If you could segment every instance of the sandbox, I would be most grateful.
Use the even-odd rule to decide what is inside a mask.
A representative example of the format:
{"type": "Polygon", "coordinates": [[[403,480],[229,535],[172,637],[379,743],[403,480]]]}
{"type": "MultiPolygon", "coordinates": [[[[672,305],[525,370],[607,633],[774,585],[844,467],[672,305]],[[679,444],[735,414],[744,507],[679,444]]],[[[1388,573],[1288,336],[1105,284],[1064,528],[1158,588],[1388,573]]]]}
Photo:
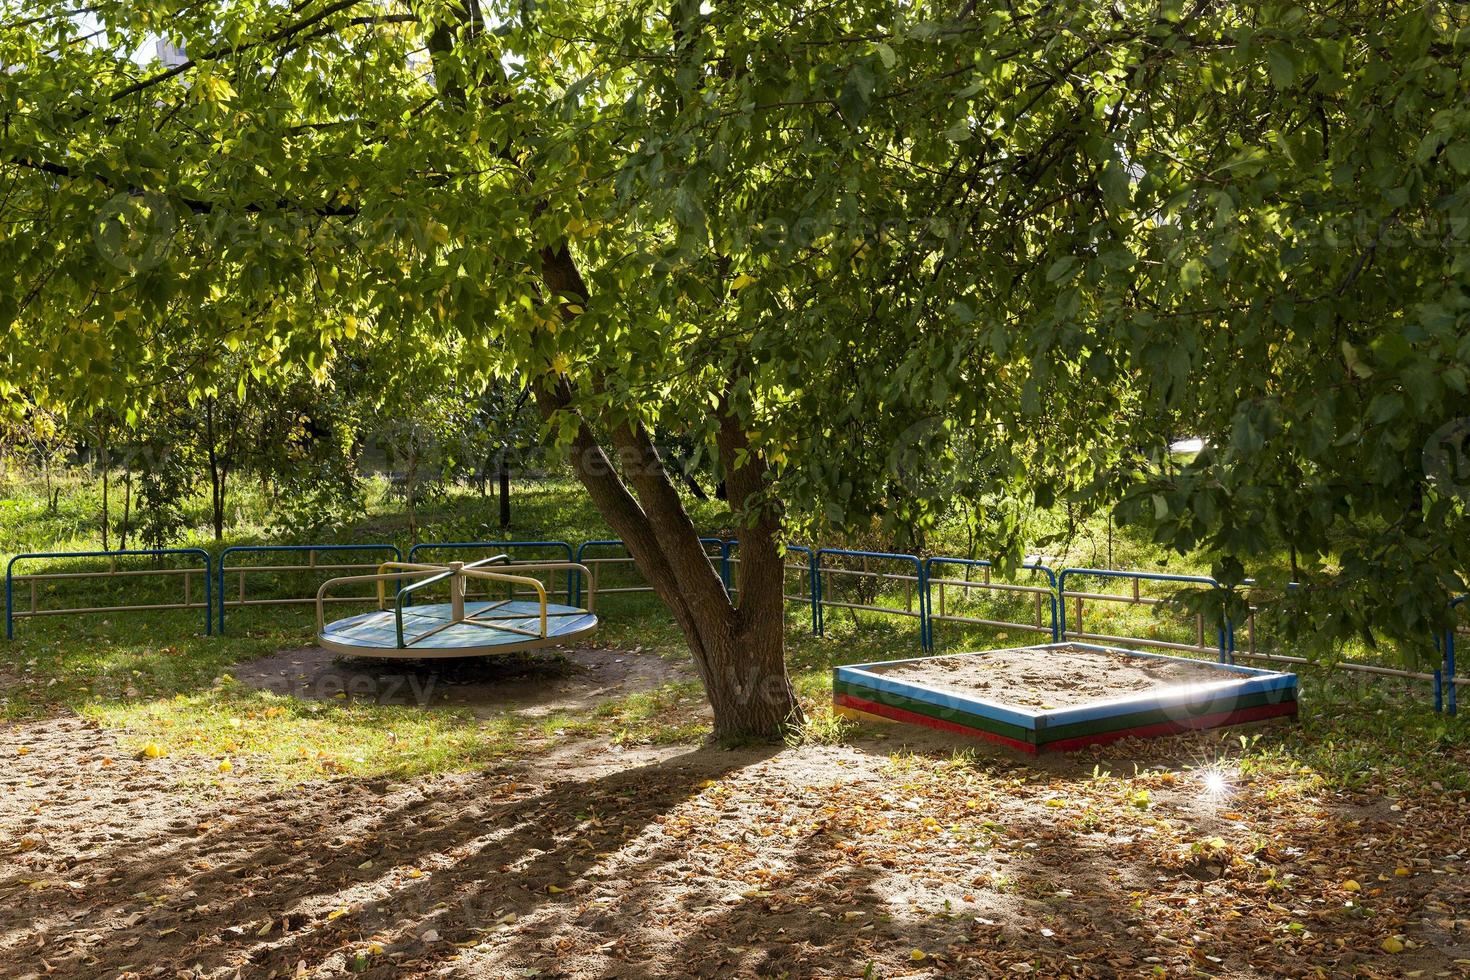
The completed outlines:
{"type": "Polygon", "coordinates": [[[1130,737],[1148,737],[1296,715],[1298,678],[1293,674],[1080,643],[1057,644],[844,666],[833,669],[834,703],[839,713],[849,717],[905,722],[982,738],[1027,752],[1064,751],[1130,737]]]}

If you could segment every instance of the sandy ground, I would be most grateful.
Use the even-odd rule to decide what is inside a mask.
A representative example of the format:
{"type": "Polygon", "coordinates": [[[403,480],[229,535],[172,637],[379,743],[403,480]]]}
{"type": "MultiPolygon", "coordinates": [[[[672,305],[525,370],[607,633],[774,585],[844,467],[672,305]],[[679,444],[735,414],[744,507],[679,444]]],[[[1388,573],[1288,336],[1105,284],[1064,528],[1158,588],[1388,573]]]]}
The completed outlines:
{"type": "MultiPolygon", "coordinates": [[[[1194,766],[1216,758],[1223,743],[1202,735],[1114,746],[1075,756],[1027,761],[962,740],[896,727],[840,746],[622,749],[602,742],[563,742],[485,770],[396,781],[337,778],[284,787],[244,774],[220,781],[211,758],[128,756],[113,733],[71,717],[0,726],[0,976],[41,977],[531,977],[1463,976],[1470,961],[1470,836],[1465,795],[1426,793],[1423,799],[1330,793],[1292,777],[1237,777],[1225,797],[1206,795],[1194,766]]],[[[531,711],[647,682],[641,667],[600,651],[554,679],[531,683],[515,706],[531,711]]],[[[255,679],[317,677],[337,668],[305,651],[290,651],[255,665],[255,679]]],[[[518,682],[504,677],[478,708],[505,707],[518,682]]],[[[462,705],[484,677],[434,693],[462,705]]]]}
{"type": "Polygon", "coordinates": [[[882,670],[888,676],[925,684],[1002,703],[1037,708],[1069,707],[1096,701],[1127,696],[1174,685],[1217,682],[1233,677],[1211,667],[1172,660],[1159,660],[1073,647],[1064,649],[1025,648],[993,651],[981,655],[941,656],[882,670]]]}
{"type": "Polygon", "coordinates": [[[232,675],[247,685],[298,698],[324,700],[346,693],[353,699],[425,707],[458,707],[485,718],[512,712],[531,717],[562,711],[586,710],[602,702],[678,680],[695,680],[693,669],[647,654],[611,649],[556,649],[519,656],[416,661],[337,658],[318,646],[284,651],[236,668],[232,675]]]}

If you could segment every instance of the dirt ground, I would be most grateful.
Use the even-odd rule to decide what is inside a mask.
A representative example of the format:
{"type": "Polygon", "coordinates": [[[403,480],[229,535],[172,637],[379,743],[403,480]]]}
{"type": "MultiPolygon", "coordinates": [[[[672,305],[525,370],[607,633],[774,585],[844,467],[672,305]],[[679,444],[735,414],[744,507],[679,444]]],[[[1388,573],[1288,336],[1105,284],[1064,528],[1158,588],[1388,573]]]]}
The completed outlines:
{"type": "MultiPolygon", "coordinates": [[[[1470,976],[1470,836],[1465,795],[1431,791],[1415,798],[1331,792],[1295,775],[1230,774],[1210,792],[1197,769],[1222,754],[1221,740],[1204,735],[1116,745],[1078,756],[1024,760],[968,741],[895,727],[843,745],[725,749],[685,746],[622,749],[606,743],[565,742],[485,770],[395,782],[338,778],[285,787],[244,775],[220,785],[210,758],[133,758],[112,733],[71,717],[0,726],[0,975],[15,977],[217,977],[314,976],[438,977],[1441,976],[1470,976]]],[[[503,679],[475,697],[472,684],[446,684],[429,699],[487,710],[542,710],[646,683],[662,666],[593,651],[552,682],[503,679]]],[[[258,683],[311,680],[339,669],[312,651],[288,651],[238,673],[258,683]]]]}
{"type": "Polygon", "coordinates": [[[1067,707],[1134,694],[1173,685],[1216,682],[1233,678],[1207,665],[1131,656],[1076,647],[1057,649],[1026,648],[990,651],[982,655],[940,656],[883,669],[884,675],[982,697],[995,702],[1037,708],[1067,707]]]}
{"type": "Polygon", "coordinates": [[[421,661],[336,658],[318,646],[289,650],[241,666],[233,672],[236,679],[252,687],[299,698],[325,700],[342,694],[379,703],[462,708],[479,717],[494,717],[509,711],[534,718],[560,711],[584,710],[619,696],[652,689],[672,681],[695,679],[692,669],[655,656],[614,649],[556,649],[519,656],[421,661]]]}

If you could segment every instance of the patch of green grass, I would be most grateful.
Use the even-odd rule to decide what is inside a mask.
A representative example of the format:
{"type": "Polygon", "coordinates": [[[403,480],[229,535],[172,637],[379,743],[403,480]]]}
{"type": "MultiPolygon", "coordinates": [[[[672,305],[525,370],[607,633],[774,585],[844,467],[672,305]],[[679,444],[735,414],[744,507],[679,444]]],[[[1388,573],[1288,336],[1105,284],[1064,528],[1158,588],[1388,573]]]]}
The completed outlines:
{"type": "Polygon", "coordinates": [[[680,682],[665,685],[649,691],[639,692],[597,706],[582,729],[586,734],[605,734],[619,744],[676,744],[700,741],[710,734],[710,726],[704,714],[704,697],[701,685],[691,682],[680,682]]]}
{"type": "MultiPolygon", "coordinates": [[[[0,648],[0,718],[14,720],[72,712],[127,730],[131,746],[216,757],[292,780],[332,773],[356,775],[421,773],[480,766],[566,738],[606,738],[626,744],[690,742],[708,737],[707,713],[697,685],[677,684],[603,703],[592,709],[533,718],[510,714],[486,720],[461,710],[300,698],[254,690],[229,678],[240,663],[311,642],[315,626],[309,607],[231,609],[227,637],[205,638],[198,612],[117,613],[21,620],[15,642],[0,648]]],[[[1470,784],[1470,728],[1429,711],[1423,686],[1406,696],[1382,680],[1349,689],[1333,675],[1307,671],[1300,723],[1266,729],[1236,752],[1241,769],[1289,770],[1334,786],[1383,785],[1396,792],[1436,783],[1451,789],[1470,784]]],[[[917,620],[829,608],[825,636],[812,636],[809,606],[795,601],[788,606],[788,662],[808,719],[799,741],[826,744],[852,738],[853,726],[831,713],[830,669],[835,665],[918,656],[917,620]]],[[[500,531],[494,500],[457,487],[417,509],[421,540],[586,540],[610,536],[580,488],[564,477],[515,482],[512,528],[500,531]]],[[[96,480],[74,471],[58,474],[54,510],[38,480],[0,474],[0,548],[8,552],[99,548],[100,489],[96,480]]],[[[1158,570],[1199,573],[1208,569],[1208,556],[1171,557],[1131,531],[1114,529],[1109,543],[1105,518],[1078,522],[1067,540],[1047,551],[1052,563],[1158,570]]],[[[688,649],[667,611],[648,593],[612,593],[598,603],[603,625],[595,643],[639,655],[687,662],[688,649]]],[[[177,599],[180,580],[122,578],[48,587],[40,605],[177,599]]],[[[1190,640],[1196,626],[1161,607],[1093,603],[1086,609],[1090,628],[1190,640]]],[[[367,513],[331,537],[340,542],[390,541],[407,546],[407,517],[384,479],[367,481],[367,513]]],[[[948,612],[1032,623],[1035,598],[1026,593],[966,592],[949,588],[948,612]]],[[[1009,628],[940,623],[934,629],[939,650],[981,649],[1043,641],[1042,634],[1009,628]]],[[[248,481],[238,484],[225,544],[267,540],[270,496],[248,481]]],[[[308,594],[323,575],[250,576],[249,595],[308,594]]],[[[189,528],[179,544],[213,544],[203,498],[188,502],[189,528]]],[[[713,534],[727,531],[728,512],[720,502],[690,502],[695,521],[713,534]]],[[[928,539],[931,552],[963,555],[971,550],[958,521],[928,539]]],[[[602,566],[606,589],[642,584],[631,567],[602,566]]],[[[874,593],[890,604],[909,601],[903,586],[889,582],[874,593]]],[[[1061,515],[1036,515],[1040,530],[1066,529],[1061,515]]],[[[121,514],[121,498],[113,497],[113,518],[121,514]]]]}

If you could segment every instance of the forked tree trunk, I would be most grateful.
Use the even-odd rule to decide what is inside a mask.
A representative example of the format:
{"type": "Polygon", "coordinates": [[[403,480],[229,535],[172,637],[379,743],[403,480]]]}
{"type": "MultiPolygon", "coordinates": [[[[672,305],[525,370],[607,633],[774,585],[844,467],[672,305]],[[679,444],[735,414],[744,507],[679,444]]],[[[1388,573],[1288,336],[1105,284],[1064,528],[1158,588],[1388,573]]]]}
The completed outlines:
{"type": "MultiPolygon", "coordinates": [[[[801,722],[801,711],[787,673],[784,655],[783,564],[778,547],[779,520],[770,504],[763,500],[765,469],[759,454],[752,452],[729,405],[721,403],[718,442],[736,525],[741,563],[737,605],[733,604],[711,562],[645,427],[618,423],[607,426],[622,468],[619,474],[586,420],[581,418],[572,444],[571,464],[602,517],[624,542],[641,573],[670,610],[687,641],[713,711],[715,737],[779,738],[801,722]]],[[[585,284],[564,245],[544,250],[542,270],[549,293],[565,297],[585,297],[585,284]]],[[[572,392],[566,379],[547,379],[536,388],[537,405],[544,416],[572,409],[572,392]]]]}
{"type": "MultiPolygon", "coordinates": [[[[587,420],[580,417],[570,463],[601,515],[625,544],[640,571],[667,606],[685,636],[713,709],[715,737],[778,738],[801,721],[801,712],[786,671],[784,656],[783,571],[776,538],[780,523],[762,501],[765,465],[757,453],[745,453],[738,472],[733,466],[736,449],[750,449],[727,406],[722,409],[721,456],[726,471],[730,503],[739,527],[741,574],[738,606],[733,604],[711,562],[646,429],[612,420],[594,420],[602,431],[611,430],[612,443],[623,469],[618,473],[587,420]]],[[[565,240],[541,250],[541,279],[547,296],[560,304],[560,315],[569,321],[583,309],[589,292],[565,240]]],[[[534,384],[537,407],[545,418],[559,411],[575,411],[567,379],[547,376],[534,384]]],[[[449,22],[424,22],[427,49],[436,63],[450,55],[455,42],[449,22]]],[[[452,105],[467,109],[470,98],[446,65],[440,79],[442,97],[452,105]]],[[[485,27],[477,0],[466,0],[454,14],[462,29],[478,34],[485,27]]],[[[500,148],[508,161],[516,160],[511,147],[500,148]]],[[[486,82],[505,79],[492,68],[486,82]]]]}

